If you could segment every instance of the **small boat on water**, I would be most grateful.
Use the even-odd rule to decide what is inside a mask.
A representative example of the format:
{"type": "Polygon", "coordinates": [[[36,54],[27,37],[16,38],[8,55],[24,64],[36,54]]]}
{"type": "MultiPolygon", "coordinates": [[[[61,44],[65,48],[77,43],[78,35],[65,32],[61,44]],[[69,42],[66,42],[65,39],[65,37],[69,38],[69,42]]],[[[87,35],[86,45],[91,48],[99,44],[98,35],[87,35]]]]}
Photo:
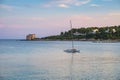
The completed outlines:
{"type": "Polygon", "coordinates": [[[68,50],[64,50],[64,52],[71,53],[80,53],[80,51],[76,49],[66,49],[68,50]]]}
{"type": "Polygon", "coordinates": [[[75,49],[74,46],[73,36],[72,27],[72,23],[70,19],[70,23],[71,33],[72,45],[72,49],[63,50],[65,51],[63,52],[72,53],[80,53],[80,50],[75,49]]]}

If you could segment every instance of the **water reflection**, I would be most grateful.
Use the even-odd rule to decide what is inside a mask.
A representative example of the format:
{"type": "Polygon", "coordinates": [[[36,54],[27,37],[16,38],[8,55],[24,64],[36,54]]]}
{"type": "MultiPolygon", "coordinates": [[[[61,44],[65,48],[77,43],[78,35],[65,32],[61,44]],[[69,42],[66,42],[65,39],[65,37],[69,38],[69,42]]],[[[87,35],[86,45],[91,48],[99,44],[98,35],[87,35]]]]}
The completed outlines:
{"type": "Polygon", "coordinates": [[[74,80],[74,71],[73,73],[74,69],[73,71],[74,61],[74,53],[72,53],[71,56],[70,65],[69,70],[70,68],[70,80],[74,80]]]}

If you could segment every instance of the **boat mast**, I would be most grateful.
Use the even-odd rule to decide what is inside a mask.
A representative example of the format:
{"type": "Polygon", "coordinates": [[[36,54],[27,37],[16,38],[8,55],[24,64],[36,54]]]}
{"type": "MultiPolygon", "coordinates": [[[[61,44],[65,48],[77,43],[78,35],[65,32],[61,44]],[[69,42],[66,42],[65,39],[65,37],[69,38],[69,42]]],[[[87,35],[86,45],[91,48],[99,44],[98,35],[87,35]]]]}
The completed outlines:
{"type": "Polygon", "coordinates": [[[72,45],[72,49],[74,49],[74,47],[73,36],[72,25],[71,19],[70,22],[71,34],[72,45]]]}
{"type": "MultiPolygon", "coordinates": [[[[63,50],[66,52],[69,53],[77,53],[78,52],[79,54],[79,50],[75,49],[74,46],[74,35],[73,34],[72,23],[70,19],[70,26],[71,30],[69,32],[71,35],[72,47],[72,49],[63,50]]],[[[72,55],[73,57],[73,54],[72,55]]]]}

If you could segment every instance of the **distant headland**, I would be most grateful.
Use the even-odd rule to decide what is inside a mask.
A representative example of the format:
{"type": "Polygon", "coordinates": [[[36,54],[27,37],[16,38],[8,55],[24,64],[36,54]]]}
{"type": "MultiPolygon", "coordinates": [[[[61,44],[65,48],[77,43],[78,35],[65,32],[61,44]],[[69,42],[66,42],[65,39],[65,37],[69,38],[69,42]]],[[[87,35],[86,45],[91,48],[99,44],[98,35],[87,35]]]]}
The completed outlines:
{"type": "Polygon", "coordinates": [[[80,28],[73,28],[70,30],[63,32],[62,32],[58,35],[49,36],[41,38],[36,38],[36,35],[34,34],[29,34],[26,36],[26,40],[30,41],[34,41],[38,40],[36,41],[41,40],[71,40],[72,38],[70,37],[73,36],[73,41],[74,40],[90,41],[105,40],[109,40],[120,41],[120,25],[117,26],[113,26],[103,27],[94,27],[80,28]],[[73,33],[71,36],[71,30],[73,33]]]}

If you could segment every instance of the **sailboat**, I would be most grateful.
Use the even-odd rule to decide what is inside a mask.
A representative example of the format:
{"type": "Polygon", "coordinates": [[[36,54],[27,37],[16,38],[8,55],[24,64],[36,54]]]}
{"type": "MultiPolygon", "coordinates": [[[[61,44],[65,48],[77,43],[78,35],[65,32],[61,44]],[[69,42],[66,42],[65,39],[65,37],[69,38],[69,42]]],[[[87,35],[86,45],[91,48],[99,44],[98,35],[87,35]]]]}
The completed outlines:
{"type": "Polygon", "coordinates": [[[70,23],[71,33],[72,44],[72,48],[70,49],[64,50],[64,52],[71,53],[80,53],[80,51],[74,48],[74,44],[73,37],[72,27],[72,23],[70,19],[70,23]]]}

